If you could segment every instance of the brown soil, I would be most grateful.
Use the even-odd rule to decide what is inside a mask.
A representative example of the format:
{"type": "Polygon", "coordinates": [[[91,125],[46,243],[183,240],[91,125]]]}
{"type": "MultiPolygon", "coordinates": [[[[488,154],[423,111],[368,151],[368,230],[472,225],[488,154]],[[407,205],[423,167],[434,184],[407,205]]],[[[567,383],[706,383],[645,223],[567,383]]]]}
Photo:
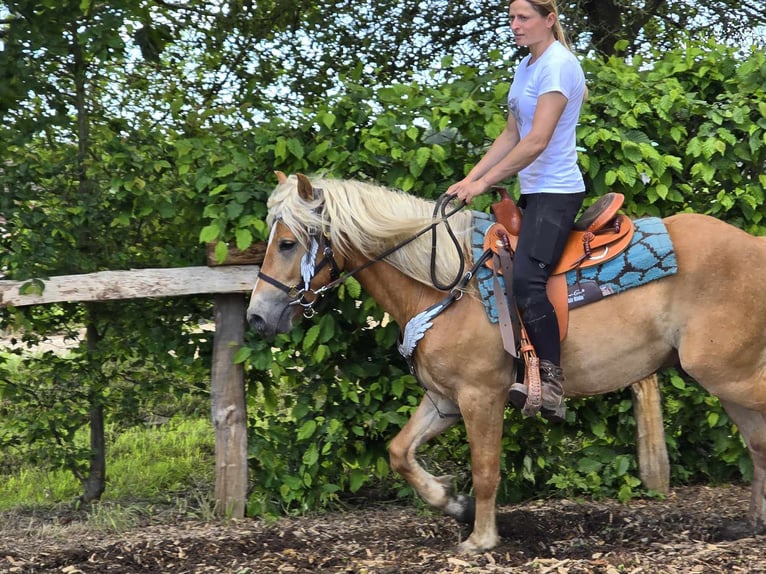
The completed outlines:
{"type": "Polygon", "coordinates": [[[246,519],[226,525],[189,520],[149,524],[117,534],[96,534],[77,525],[79,517],[25,515],[0,516],[0,573],[211,573],[357,573],[362,574],[523,572],[564,574],[587,573],[726,573],[766,571],[765,535],[723,541],[722,527],[745,516],[749,497],[747,486],[677,488],[666,500],[636,500],[627,505],[614,501],[599,502],[556,500],[538,501],[497,509],[501,544],[490,552],[468,556],[455,553],[458,542],[468,534],[466,528],[443,516],[396,505],[268,522],[246,519]]]}

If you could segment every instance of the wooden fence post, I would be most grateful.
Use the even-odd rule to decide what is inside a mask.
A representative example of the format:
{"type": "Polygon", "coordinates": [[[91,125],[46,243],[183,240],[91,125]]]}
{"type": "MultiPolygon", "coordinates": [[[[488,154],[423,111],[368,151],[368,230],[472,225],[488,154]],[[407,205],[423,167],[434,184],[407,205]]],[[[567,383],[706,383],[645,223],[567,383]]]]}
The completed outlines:
{"type": "Polygon", "coordinates": [[[670,489],[670,469],[664,431],[661,397],[657,375],[654,374],[631,385],[634,413],[637,425],[636,434],[638,454],[639,474],[642,481],[647,488],[667,494],[670,489]]]}
{"type": "Polygon", "coordinates": [[[244,342],[245,318],[245,297],[241,294],[217,294],[215,298],[215,330],[211,380],[211,413],[215,436],[215,451],[216,467],[215,494],[219,514],[236,518],[244,517],[247,499],[248,474],[247,459],[247,421],[243,365],[232,362],[234,355],[244,342]]]}

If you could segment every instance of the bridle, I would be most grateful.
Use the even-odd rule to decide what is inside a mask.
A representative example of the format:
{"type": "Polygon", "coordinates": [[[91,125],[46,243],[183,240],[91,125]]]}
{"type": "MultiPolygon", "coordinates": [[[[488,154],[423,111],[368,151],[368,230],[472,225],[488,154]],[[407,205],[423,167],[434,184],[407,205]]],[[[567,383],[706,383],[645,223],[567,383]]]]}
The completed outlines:
{"type": "MultiPolygon", "coordinates": [[[[330,284],[336,282],[340,277],[341,270],[334,257],[334,253],[328,236],[315,231],[309,234],[309,245],[301,260],[301,268],[302,282],[291,287],[259,270],[258,278],[285,292],[292,300],[288,306],[299,305],[303,308],[303,315],[307,318],[313,317],[316,312],[314,307],[328,287],[327,285],[316,290],[312,289],[310,285],[313,280],[328,264],[330,268],[330,284]],[[316,257],[321,247],[323,259],[316,265],[316,257]],[[311,293],[314,297],[310,301],[305,297],[311,293]]],[[[282,218],[277,218],[274,222],[275,226],[282,218]]]]}
{"type": "MultiPolygon", "coordinates": [[[[341,276],[341,268],[336,262],[328,233],[313,229],[309,231],[309,245],[301,260],[301,270],[302,282],[291,287],[260,271],[258,277],[286,293],[292,299],[287,306],[301,305],[304,317],[311,318],[316,314],[315,306],[324,294],[356,274],[389,256],[429,231],[433,232],[432,241],[431,276],[433,285],[442,290],[452,290],[463,279],[464,261],[461,247],[447,220],[465,206],[464,202],[448,213],[445,206],[454,198],[445,194],[438,199],[434,211],[434,221],[413,235],[341,276]],[[461,263],[456,278],[447,285],[441,285],[435,278],[436,228],[441,223],[445,224],[450,237],[460,256],[461,263]],[[312,289],[310,285],[314,278],[328,265],[330,266],[330,282],[317,289],[312,289]],[[316,259],[320,249],[323,257],[317,264],[316,259]],[[307,299],[307,294],[314,295],[311,300],[307,299]],[[435,219],[440,212],[441,218],[435,219]]],[[[322,190],[314,188],[314,198],[318,197],[322,190]]],[[[282,218],[277,218],[274,223],[275,226],[282,218]]],[[[456,298],[461,296],[457,293],[456,298]]]]}

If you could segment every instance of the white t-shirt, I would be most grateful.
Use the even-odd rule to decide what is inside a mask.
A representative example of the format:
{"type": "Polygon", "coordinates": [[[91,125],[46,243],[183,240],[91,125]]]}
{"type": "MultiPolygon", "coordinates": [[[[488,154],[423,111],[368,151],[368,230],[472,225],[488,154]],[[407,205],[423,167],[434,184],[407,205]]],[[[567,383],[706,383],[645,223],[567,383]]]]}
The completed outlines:
{"type": "Polygon", "coordinates": [[[576,128],[585,92],[585,77],[579,62],[572,52],[556,40],[548,47],[537,61],[529,65],[530,55],[526,56],[518,66],[508,96],[509,113],[513,114],[519,130],[520,137],[524,138],[530,131],[539,95],[551,92],[561,92],[568,101],[547,147],[533,163],[518,173],[521,193],[577,193],[585,190],[584,180],[577,164],[576,139],[576,128]]]}

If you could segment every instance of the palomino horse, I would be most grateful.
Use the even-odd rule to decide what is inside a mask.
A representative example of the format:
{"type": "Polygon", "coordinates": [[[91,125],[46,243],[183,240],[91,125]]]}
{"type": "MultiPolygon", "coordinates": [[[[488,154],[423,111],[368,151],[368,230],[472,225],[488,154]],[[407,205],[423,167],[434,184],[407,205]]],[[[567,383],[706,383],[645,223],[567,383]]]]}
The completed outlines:
{"type": "MultiPolygon", "coordinates": [[[[766,241],[713,218],[695,214],[678,214],[664,220],[676,252],[678,273],[573,310],[562,356],[567,397],[582,397],[622,389],[666,366],[677,364],[721,401],[747,443],[754,465],[749,522],[753,528],[763,523],[766,470],[766,327],[766,241]]],[[[270,237],[266,255],[247,310],[248,323],[263,336],[290,330],[293,321],[327,286],[337,285],[337,271],[352,272],[369,294],[403,327],[417,314],[445,297],[445,292],[435,289],[430,276],[431,242],[427,234],[388,254],[391,248],[432,222],[434,203],[398,192],[354,181],[278,176],[280,182],[269,200],[270,237]]],[[[414,352],[415,372],[427,391],[415,413],[390,445],[390,463],[417,491],[425,501],[461,521],[473,521],[473,532],[459,547],[464,553],[493,548],[498,542],[495,511],[504,410],[516,366],[503,348],[498,326],[490,322],[480,300],[470,287],[461,298],[435,318],[414,352]],[[416,449],[457,422],[441,414],[460,411],[470,445],[475,499],[453,493],[450,477],[434,477],[417,462],[416,449]]],[[[455,246],[440,224],[435,274],[442,283],[459,273],[455,246]]],[[[471,213],[465,210],[448,219],[456,236],[461,238],[464,257],[470,258],[471,213]]]]}

